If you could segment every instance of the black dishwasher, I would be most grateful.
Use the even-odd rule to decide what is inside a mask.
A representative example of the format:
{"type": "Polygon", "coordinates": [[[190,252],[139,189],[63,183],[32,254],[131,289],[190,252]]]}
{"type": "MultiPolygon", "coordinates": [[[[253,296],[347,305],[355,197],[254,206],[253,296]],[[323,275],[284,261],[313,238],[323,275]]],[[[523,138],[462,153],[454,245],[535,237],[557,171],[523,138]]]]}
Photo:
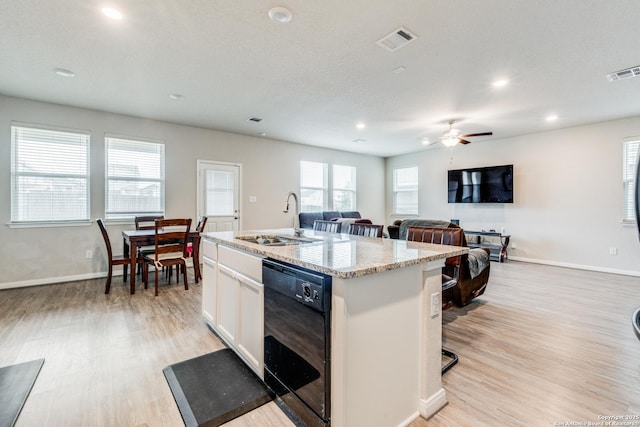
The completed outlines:
{"type": "Polygon", "coordinates": [[[281,403],[308,426],[330,426],[330,341],[331,277],[327,275],[271,259],[264,259],[262,268],[264,289],[264,347],[265,381],[280,399],[281,403]]]}

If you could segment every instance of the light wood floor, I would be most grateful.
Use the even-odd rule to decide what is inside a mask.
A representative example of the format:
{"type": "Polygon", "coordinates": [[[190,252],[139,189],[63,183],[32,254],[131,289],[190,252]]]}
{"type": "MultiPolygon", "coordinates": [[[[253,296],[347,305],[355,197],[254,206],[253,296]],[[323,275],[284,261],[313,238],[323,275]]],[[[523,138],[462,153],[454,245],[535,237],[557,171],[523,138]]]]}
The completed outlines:
{"type": "MultiPolygon", "coordinates": [[[[640,304],[640,279],[636,278],[514,262],[493,264],[487,293],[467,307],[444,312],[444,344],[459,354],[460,362],[442,378],[449,404],[430,420],[414,420],[411,427],[454,426],[551,426],[558,422],[598,422],[601,415],[640,415],[640,343],[632,333],[631,314],[640,304]]],[[[180,285],[161,286],[159,298],[140,286],[133,297],[116,277],[110,296],[104,296],[103,279],[0,291],[0,367],[43,357],[47,359],[16,426],[182,426],[181,417],[162,373],[164,366],[222,348],[223,344],[206,328],[200,313],[201,287],[192,281],[188,292],[180,285]]],[[[293,426],[272,402],[226,425],[234,427],[265,426],[293,426]]]]}

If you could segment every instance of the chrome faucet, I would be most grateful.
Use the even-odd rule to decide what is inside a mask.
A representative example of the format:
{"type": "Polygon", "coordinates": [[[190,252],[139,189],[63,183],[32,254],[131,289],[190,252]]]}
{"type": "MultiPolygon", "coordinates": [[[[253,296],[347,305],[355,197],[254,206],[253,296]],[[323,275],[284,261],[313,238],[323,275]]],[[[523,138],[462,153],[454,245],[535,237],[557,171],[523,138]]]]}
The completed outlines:
{"type": "Polygon", "coordinates": [[[299,226],[299,204],[298,197],[295,193],[290,191],[286,196],[285,207],[283,213],[289,213],[289,201],[292,196],[296,206],[294,219],[293,220],[293,224],[294,234],[297,236],[301,236],[305,233],[299,226]],[[296,219],[298,222],[298,227],[296,227],[296,219]]]}

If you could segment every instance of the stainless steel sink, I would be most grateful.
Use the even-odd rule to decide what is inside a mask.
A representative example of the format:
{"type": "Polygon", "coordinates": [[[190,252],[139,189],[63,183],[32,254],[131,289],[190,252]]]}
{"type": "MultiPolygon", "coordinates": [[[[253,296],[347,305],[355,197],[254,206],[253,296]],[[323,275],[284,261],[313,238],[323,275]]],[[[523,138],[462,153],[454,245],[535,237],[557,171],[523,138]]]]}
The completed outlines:
{"type": "Polygon", "coordinates": [[[321,239],[306,237],[300,237],[276,235],[251,235],[249,236],[236,237],[236,239],[242,240],[248,242],[266,246],[283,246],[296,245],[321,241],[321,239]]]}

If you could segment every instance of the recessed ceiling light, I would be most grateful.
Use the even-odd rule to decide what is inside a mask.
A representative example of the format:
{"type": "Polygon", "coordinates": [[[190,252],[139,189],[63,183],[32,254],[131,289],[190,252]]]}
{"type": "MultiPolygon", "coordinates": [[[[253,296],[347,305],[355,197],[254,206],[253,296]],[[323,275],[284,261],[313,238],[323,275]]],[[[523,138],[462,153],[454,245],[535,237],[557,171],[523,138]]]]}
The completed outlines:
{"type": "Polygon", "coordinates": [[[169,95],[169,98],[173,100],[179,101],[183,101],[185,98],[185,96],[181,94],[175,93],[173,93],[169,95]]]}
{"type": "Polygon", "coordinates": [[[495,88],[501,88],[507,86],[509,82],[509,80],[505,79],[500,79],[493,82],[492,85],[495,88]]]}
{"type": "Polygon", "coordinates": [[[101,11],[106,16],[111,19],[116,20],[120,20],[123,18],[123,14],[119,11],[116,9],[108,7],[104,7],[101,11]]]}
{"type": "Polygon", "coordinates": [[[429,138],[425,137],[423,138],[419,138],[421,142],[423,145],[427,145],[431,144],[431,140],[430,142],[429,138]]]}
{"type": "Polygon", "coordinates": [[[67,69],[59,68],[54,68],[54,72],[58,75],[65,77],[75,77],[76,73],[72,71],[67,69]]]}
{"type": "Polygon", "coordinates": [[[267,133],[263,132],[262,132],[258,134],[260,135],[259,136],[263,137],[267,136],[267,133]]]}
{"type": "Polygon", "coordinates": [[[406,69],[406,67],[402,66],[398,66],[392,70],[394,74],[399,74],[405,71],[406,69]]]}
{"type": "Polygon", "coordinates": [[[366,140],[358,138],[358,139],[353,140],[352,142],[357,143],[361,143],[366,142],[366,140]]]}
{"type": "Polygon", "coordinates": [[[258,123],[262,121],[262,119],[257,117],[251,117],[246,120],[250,122],[258,123]]]}
{"type": "Polygon", "coordinates": [[[268,11],[269,18],[275,22],[280,23],[287,23],[291,21],[293,16],[291,11],[284,7],[274,7],[268,11]]]}
{"type": "Polygon", "coordinates": [[[356,128],[359,129],[363,129],[367,126],[364,123],[360,122],[356,124],[356,128]]]}
{"type": "Polygon", "coordinates": [[[549,115],[544,119],[548,122],[552,122],[557,120],[558,118],[559,117],[555,114],[550,114],[552,115],[549,115]]]}

